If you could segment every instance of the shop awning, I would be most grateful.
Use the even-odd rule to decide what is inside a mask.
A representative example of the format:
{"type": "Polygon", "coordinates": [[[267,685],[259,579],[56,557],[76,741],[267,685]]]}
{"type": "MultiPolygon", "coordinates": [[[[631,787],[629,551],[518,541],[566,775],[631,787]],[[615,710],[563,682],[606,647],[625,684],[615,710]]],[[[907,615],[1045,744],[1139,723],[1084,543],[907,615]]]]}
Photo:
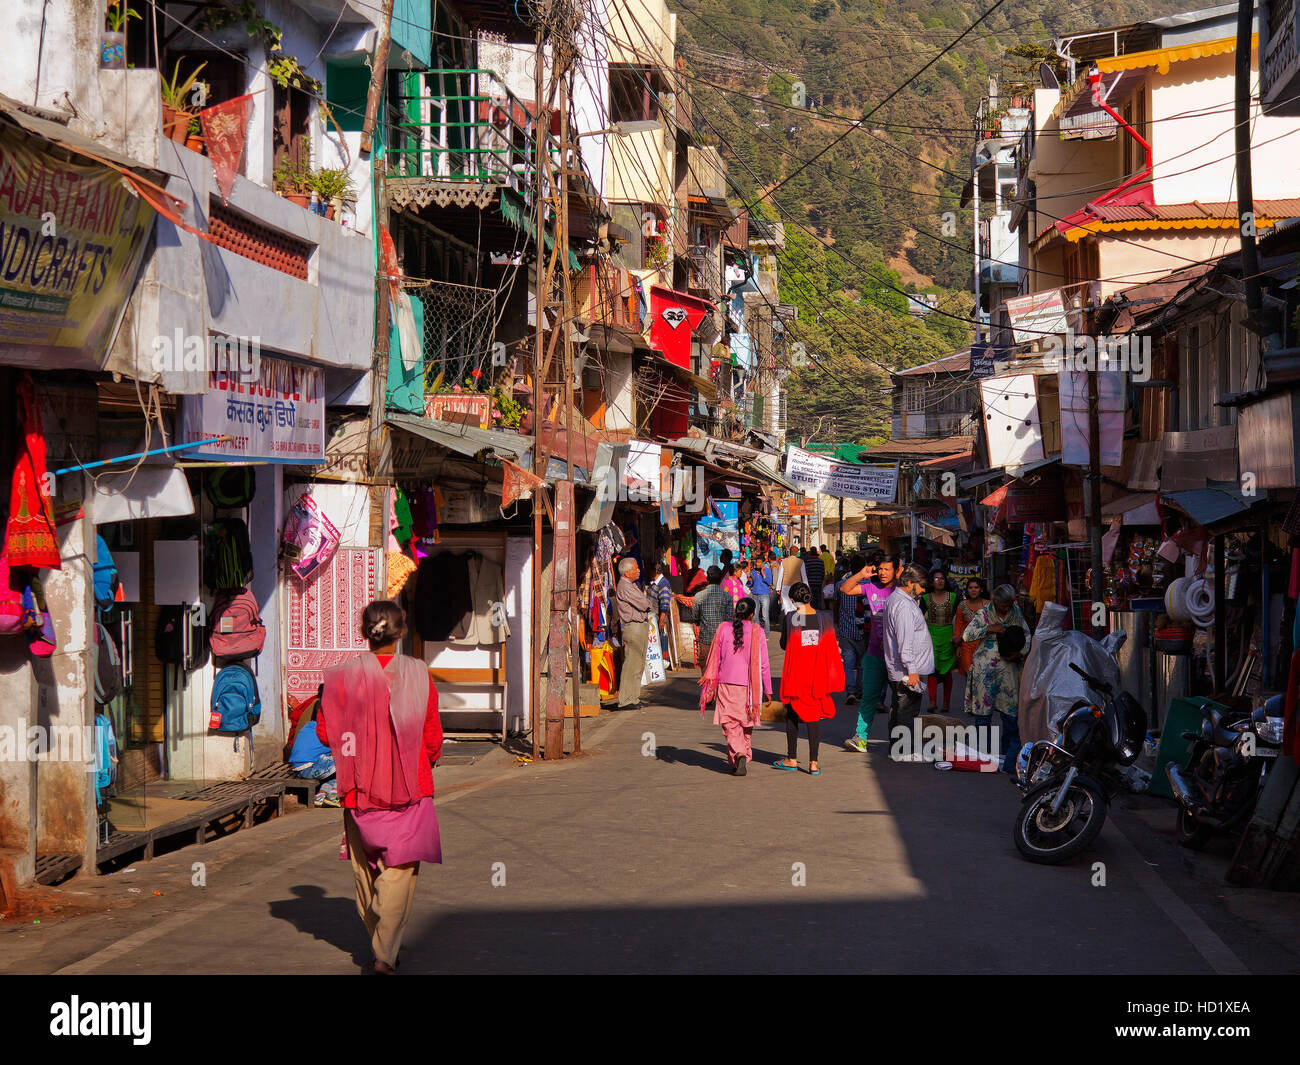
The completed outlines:
{"type": "Polygon", "coordinates": [[[194,503],[184,471],[176,466],[146,466],[128,472],[101,474],[96,480],[93,501],[93,517],[96,525],[154,518],[190,516],[195,512],[194,503]]]}
{"type": "Polygon", "coordinates": [[[1156,492],[1145,492],[1124,495],[1102,506],[1102,516],[1105,521],[1122,515],[1122,525],[1159,525],[1160,519],[1156,492]]]}
{"type": "Polygon", "coordinates": [[[1207,527],[1242,514],[1249,510],[1254,500],[1249,500],[1233,487],[1194,489],[1161,495],[1161,501],[1175,507],[1201,526],[1207,527]]]}
{"type": "Polygon", "coordinates": [[[716,384],[707,378],[694,373],[687,368],[670,361],[658,352],[651,351],[646,358],[644,365],[650,365],[678,382],[685,387],[697,390],[707,402],[716,402],[717,398],[716,384]]]}
{"type": "Polygon", "coordinates": [[[530,449],[531,441],[517,434],[483,429],[473,426],[433,420],[406,414],[390,413],[386,419],[391,426],[419,436],[458,454],[473,456],[486,452],[516,461],[530,449]]]}

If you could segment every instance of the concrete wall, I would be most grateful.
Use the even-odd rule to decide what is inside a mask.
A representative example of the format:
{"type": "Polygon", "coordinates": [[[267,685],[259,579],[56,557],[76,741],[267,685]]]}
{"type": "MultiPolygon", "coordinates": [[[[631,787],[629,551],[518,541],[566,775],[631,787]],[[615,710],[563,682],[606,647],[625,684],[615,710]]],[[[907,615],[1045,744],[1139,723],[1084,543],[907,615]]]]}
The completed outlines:
{"type": "MultiPolygon", "coordinates": [[[[1111,240],[1105,233],[1098,236],[1100,277],[1107,280],[1101,283],[1103,298],[1130,286],[1153,280],[1195,262],[1217,257],[1239,249],[1239,234],[1235,228],[1213,230],[1188,230],[1181,232],[1142,231],[1117,233],[1111,240]]],[[[1055,285],[1045,284],[1047,288],[1060,286],[1059,279],[1055,285]]]]}
{"type": "MultiPolygon", "coordinates": [[[[263,351],[290,355],[321,366],[362,374],[369,369],[373,347],[373,244],[369,238],[297,206],[246,178],[236,177],[229,206],[261,224],[314,245],[306,282],[210,243],[160,217],[156,225],[156,250],[132,299],[106,368],[160,383],[174,394],[197,394],[206,390],[206,375],[155,367],[155,337],[172,337],[178,328],[186,336],[226,335],[258,338],[263,351]]],[[[155,163],[172,176],[167,188],[183,198],[187,223],[206,230],[209,203],[221,200],[209,160],[157,134],[155,163]]]]}
{"type": "MultiPolygon", "coordinates": [[[[1171,65],[1167,74],[1150,71],[1153,160],[1156,203],[1214,202],[1236,200],[1233,109],[1235,55],[1230,53],[1171,65]],[[1211,112],[1182,118],[1189,111],[1211,112]]],[[[1300,147],[1300,117],[1263,117],[1256,101],[1251,106],[1253,189],[1256,199],[1300,197],[1300,174],[1295,163],[1300,147]]],[[[1257,55],[1252,58],[1252,86],[1258,87],[1257,55]]]]}

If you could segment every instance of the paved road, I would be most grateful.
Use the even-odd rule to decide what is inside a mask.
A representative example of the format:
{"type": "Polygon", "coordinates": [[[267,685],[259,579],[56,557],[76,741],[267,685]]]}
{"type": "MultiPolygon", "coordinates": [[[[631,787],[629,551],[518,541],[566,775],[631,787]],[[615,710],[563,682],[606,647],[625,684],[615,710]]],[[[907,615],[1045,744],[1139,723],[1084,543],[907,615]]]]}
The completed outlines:
{"type": "MultiPolygon", "coordinates": [[[[1218,880],[1226,852],[1194,864],[1167,840],[1172,814],[1148,798],[1123,802],[1086,860],[1059,868],[1031,866],[1020,859],[1009,836],[1019,794],[1003,776],[934,771],[929,765],[891,762],[885,750],[883,714],[870,755],[851,754],[838,745],[852,730],[853,713],[843,710],[826,728],[821,777],[772,771],[767,765],[784,752],[784,732],[768,726],[756,733],[756,764],[744,779],[726,773],[721,732],[692,709],[696,682],[684,677],[660,690],[665,705],[611,716],[589,730],[588,755],[548,766],[503,766],[464,775],[438,770],[445,865],[424,868],[403,954],[403,973],[780,971],[1185,973],[1297,971],[1294,926],[1279,935],[1257,893],[1233,893],[1218,880]],[[1104,863],[1105,885],[1096,887],[1097,863],[1104,863]]],[[[353,905],[350,867],[338,859],[339,811],[314,810],[136,866],[133,872],[76,885],[117,901],[111,911],[48,926],[0,929],[0,970],[15,972],[144,973],[218,972],[353,973],[369,952],[353,905]],[[195,861],[203,861],[204,887],[193,886],[195,861]]]]}

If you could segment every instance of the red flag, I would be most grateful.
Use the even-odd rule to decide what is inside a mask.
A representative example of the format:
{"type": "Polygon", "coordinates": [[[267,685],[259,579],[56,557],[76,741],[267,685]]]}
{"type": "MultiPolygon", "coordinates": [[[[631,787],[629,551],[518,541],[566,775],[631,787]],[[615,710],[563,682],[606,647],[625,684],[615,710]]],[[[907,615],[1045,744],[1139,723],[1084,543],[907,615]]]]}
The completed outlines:
{"type": "Polygon", "coordinates": [[[201,111],[199,117],[218,187],[224,204],[228,202],[244,151],[247,125],[251,116],[252,94],[248,94],[223,102],[201,111]]]}

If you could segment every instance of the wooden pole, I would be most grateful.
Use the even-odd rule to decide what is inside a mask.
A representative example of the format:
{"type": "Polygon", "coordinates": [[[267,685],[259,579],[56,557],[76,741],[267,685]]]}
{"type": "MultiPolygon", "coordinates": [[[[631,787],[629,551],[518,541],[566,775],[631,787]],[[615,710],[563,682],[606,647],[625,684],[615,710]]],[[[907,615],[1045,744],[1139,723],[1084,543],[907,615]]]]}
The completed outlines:
{"type": "Polygon", "coordinates": [[[372,63],[371,79],[368,91],[365,116],[360,141],[360,153],[364,156],[371,155],[374,129],[377,122],[384,81],[386,75],[391,36],[394,0],[381,0],[379,31],[372,63]]]}

